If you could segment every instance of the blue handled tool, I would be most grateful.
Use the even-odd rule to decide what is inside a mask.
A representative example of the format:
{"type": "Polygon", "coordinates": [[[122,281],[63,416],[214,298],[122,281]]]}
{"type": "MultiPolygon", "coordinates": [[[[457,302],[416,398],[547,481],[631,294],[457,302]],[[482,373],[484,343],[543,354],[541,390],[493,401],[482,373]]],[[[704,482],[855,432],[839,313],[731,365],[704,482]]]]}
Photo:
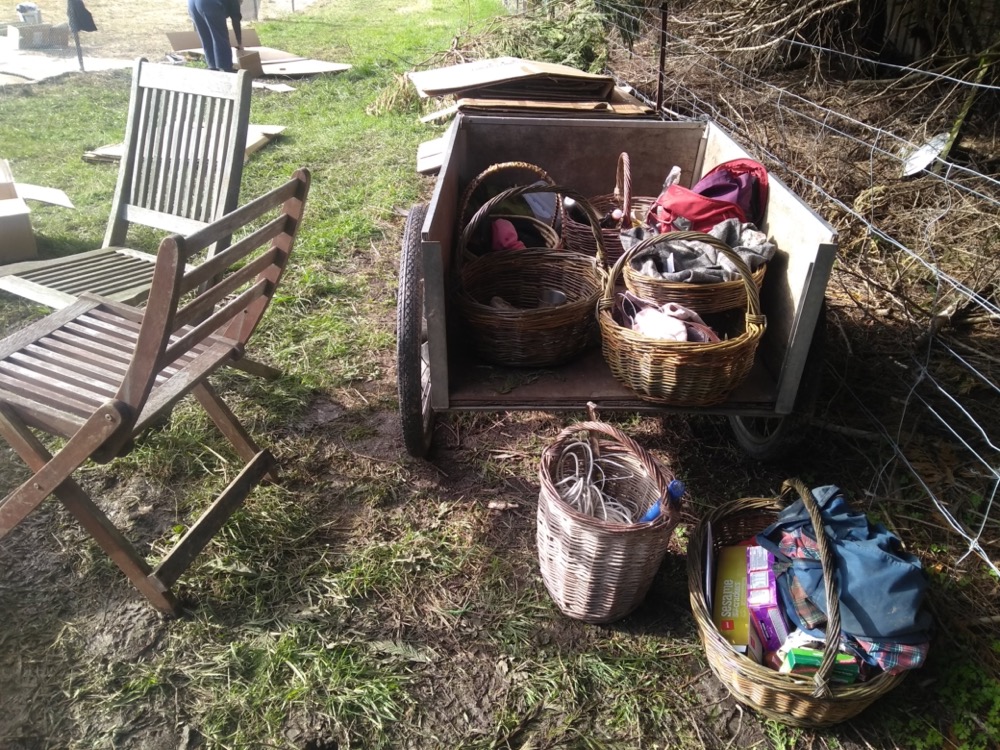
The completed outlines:
{"type": "MultiPolygon", "coordinates": [[[[679,503],[680,499],[686,491],[686,486],[683,481],[675,479],[669,483],[667,490],[667,498],[671,504],[675,504],[679,503]]],[[[639,519],[639,523],[647,523],[655,520],[660,515],[662,508],[662,498],[653,503],[643,516],[639,519]]]]}

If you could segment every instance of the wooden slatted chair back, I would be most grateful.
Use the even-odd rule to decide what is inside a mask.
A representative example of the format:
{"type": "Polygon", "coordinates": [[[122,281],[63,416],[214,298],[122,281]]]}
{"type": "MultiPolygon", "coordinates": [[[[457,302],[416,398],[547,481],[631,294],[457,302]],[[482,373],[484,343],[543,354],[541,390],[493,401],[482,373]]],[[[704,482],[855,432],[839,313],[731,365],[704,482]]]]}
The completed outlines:
{"type": "Polygon", "coordinates": [[[124,148],[111,213],[104,240],[104,247],[124,247],[129,225],[138,224],[165,231],[188,234],[237,207],[249,119],[251,79],[245,70],[235,74],[150,63],[141,59],[135,64],[124,148]]]}
{"type": "MultiPolygon", "coordinates": [[[[117,395],[137,416],[158,377],[162,379],[166,368],[174,369],[169,377],[184,379],[187,371],[200,378],[207,374],[197,366],[178,369],[178,362],[197,360],[198,353],[213,345],[223,345],[239,357],[266,310],[286,268],[301,219],[310,183],[309,170],[299,169],[289,181],[192,234],[167,236],[159,246],[150,294],[144,310],[132,360],[117,395]],[[249,226],[253,229],[224,249],[196,266],[191,262],[224,237],[249,226]]],[[[187,384],[182,382],[174,389],[187,390],[187,384]]]]}

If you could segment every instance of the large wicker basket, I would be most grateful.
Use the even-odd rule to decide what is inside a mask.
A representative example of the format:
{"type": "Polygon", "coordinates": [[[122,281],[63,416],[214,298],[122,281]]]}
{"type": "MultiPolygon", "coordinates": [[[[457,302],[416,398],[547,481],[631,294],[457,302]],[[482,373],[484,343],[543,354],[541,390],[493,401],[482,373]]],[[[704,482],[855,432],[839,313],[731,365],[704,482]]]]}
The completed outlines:
{"type": "Polygon", "coordinates": [[[598,219],[583,197],[558,186],[534,185],[509,188],[485,202],[463,229],[455,255],[457,274],[455,300],[469,331],[471,343],[479,356],[489,362],[505,366],[546,367],[565,363],[596,342],[595,308],[604,284],[603,244],[600,236],[598,219]],[[510,198],[534,192],[552,192],[571,195],[583,206],[592,219],[598,252],[596,257],[550,248],[529,248],[522,250],[495,250],[479,257],[471,256],[464,250],[478,223],[488,218],[497,205],[510,198]],[[547,293],[554,290],[565,295],[565,302],[556,306],[538,306],[547,293]],[[509,307],[497,307],[496,297],[509,307]]]}
{"type": "MultiPolygon", "coordinates": [[[[457,234],[461,235],[471,219],[473,201],[478,198],[477,193],[487,187],[504,189],[530,184],[524,181],[525,174],[535,182],[540,181],[550,185],[556,185],[554,181],[544,169],[528,162],[516,161],[494,163],[479,174],[465,186],[459,205],[457,234]]],[[[561,198],[557,193],[555,203],[555,211],[550,225],[532,215],[521,214],[515,215],[502,213],[490,214],[491,219],[505,219],[512,222],[520,235],[527,230],[542,237],[544,244],[528,246],[558,248],[562,247],[562,239],[555,227],[562,219],[564,211],[561,198]]],[[[463,244],[463,249],[473,256],[481,255],[486,248],[479,246],[486,243],[476,243],[470,235],[463,244]]],[[[481,230],[488,230],[488,222],[481,220],[478,224],[481,230]]]]}
{"type": "MultiPolygon", "coordinates": [[[[741,308],[747,304],[746,287],[742,279],[707,284],[669,281],[648,276],[639,272],[629,263],[623,267],[623,277],[627,289],[638,296],[662,305],[671,301],[702,314],[707,314],[741,308]]],[[[655,245],[674,240],[695,240],[711,245],[720,250],[729,246],[710,235],[697,232],[678,231],[651,236],[636,244],[634,256],[655,245]]],[[[752,282],[759,292],[767,268],[765,263],[751,273],[752,282]]]]}
{"type": "Polygon", "coordinates": [[[734,264],[741,274],[746,292],[746,310],[742,332],[717,342],[682,342],[652,338],[620,325],[612,315],[617,278],[636,251],[637,245],[622,255],[606,278],[604,291],[598,306],[598,321],[600,326],[604,358],[616,379],[643,399],[651,402],[681,406],[706,406],[723,402],[746,377],[752,368],[758,344],[766,329],[766,319],[761,313],[758,292],[747,266],[737,254],[727,247],[721,249],[734,264]]]}
{"type": "MultiPolygon", "coordinates": [[[[614,193],[592,197],[588,200],[600,217],[616,209],[621,209],[624,217],[631,217],[633,209],[641,209],[642,216],[655,201],[655,197],[636,197],[632,195],[632,187],[629,155],[624,151],[619,156],[614,193]]],[[[569,249],[591,255],[595,253],[593,236],[589,225],[574,219],[567,211],[563,217],[562,232],[565,243],[569,249]]],[[[614,264],[623,252],[620,234],[624,222],[619,222],[616,226],[601,228],[608,266],[614,264]]]]}
{"type": "MultiPolygon", "coordinates": [[[[851,718],[901,683],[906,673],[895,675],[883,673],[865,682],[847,685],[831,684],[829,676],[835,664],[838,638],[828,638],[823,661],[817,673],[810,678],[779,673],[736,652],[715,627],[707,604],[706,587],[714,584],[705,577],[707,555],[715,555],[721,547],[739,543],[762,531],[776,519],[782,507],[776,498],[745,498],[726,503],[711,510],[702,518],[689,542],[687,554],[690,601],[697,626],[712,671],[738,701],[755,709],[771,719],[794,726],[818,728],[832,725],[851,718]]],[[[834,573],[836,568],[832,550],[825,534],[819,533],[817,539],[826,586],[828,621],[827,632],[840,633],[839,597],[834,573]]],[[[801,497],[815,528],[823,528],[821,515],[809,489],[799,480],[787,480],[783,486],[783,494],[796,493],[801,497]]]]}
{"type": "Polygon", "coordinates": [[[561,611],[570,617],[591,623],[606,623],[625,617],[642,602],[665,556],[670,537],[680,518],[679,508],[665,500],[663,512],[652,522],[628,525],[603,521],[575,510],[559,494],[556,485],[560,479],[559,458],[565,446],[583,432],[602,457],[615,459],[623,467],[622,478],[613,481],[615,496],[630,498],[646,509],[662,498],[666,498],[672,474],[640,446],[613,426],[598,421],[584,421],[565,428],[543,452],[539,469],[540,490],[538,503],[536,540],[542,577],[547,590],[561,611]]]}

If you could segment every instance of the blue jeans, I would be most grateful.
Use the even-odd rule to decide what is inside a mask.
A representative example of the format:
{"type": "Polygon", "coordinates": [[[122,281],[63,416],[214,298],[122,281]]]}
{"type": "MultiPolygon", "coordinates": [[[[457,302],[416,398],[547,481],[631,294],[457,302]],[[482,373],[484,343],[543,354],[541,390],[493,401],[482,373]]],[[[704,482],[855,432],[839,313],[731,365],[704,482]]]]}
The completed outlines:
{"type": "Polygon", "coordinates": [[[227,25],[227,14],[222,0],[188,0],[188,10],[203,46],[206,61],[209,68],[215,70],[232,71],[233,67],[232,51],[227,25]]]}

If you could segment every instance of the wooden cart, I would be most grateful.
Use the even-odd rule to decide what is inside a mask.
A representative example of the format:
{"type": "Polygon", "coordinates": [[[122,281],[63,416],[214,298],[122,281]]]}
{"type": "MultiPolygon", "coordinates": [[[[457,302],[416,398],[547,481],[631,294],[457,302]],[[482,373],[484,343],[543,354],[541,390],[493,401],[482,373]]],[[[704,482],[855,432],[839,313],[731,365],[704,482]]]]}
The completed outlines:
{"type": "Polygon", "coordinates": [[[471,358],[459,327],[448,323],[452,260],[457,238],[459,205],[464,187],[492,163],[521,160],[542,167],[557,183],[587,195],[608,194],[613,186],[620,152],[630,154],[633,195],[656,195],[671,165],[681,166],[683,185],[690,185],[718,163],[750,155],[712,122],[668,122],[652,120],[569,119],[458,115],[446,136],[443,160],[431,202],[414,206],[408,217],[402,243],[397,316],[399,401],[404,442],[410,454],[423,457],[430,449],[436,413],[479,410],[582,410],[592,401],[602,410],[726,414],[739,443],[750,455],[764,460],[781,454],[796,434],[797,417],[810,412],[821,372],[825,290],[837,250],[837,232],[778,179],[770,177],[770,198],[763,230],[776,242],[779,251],[769,264],[760,297],[768,325],[749,376],[722,404],[701,409],[668,407],[643,401],[613,379],[598,346],[568,365],[530,373],[488,366],[471,358]]]}

